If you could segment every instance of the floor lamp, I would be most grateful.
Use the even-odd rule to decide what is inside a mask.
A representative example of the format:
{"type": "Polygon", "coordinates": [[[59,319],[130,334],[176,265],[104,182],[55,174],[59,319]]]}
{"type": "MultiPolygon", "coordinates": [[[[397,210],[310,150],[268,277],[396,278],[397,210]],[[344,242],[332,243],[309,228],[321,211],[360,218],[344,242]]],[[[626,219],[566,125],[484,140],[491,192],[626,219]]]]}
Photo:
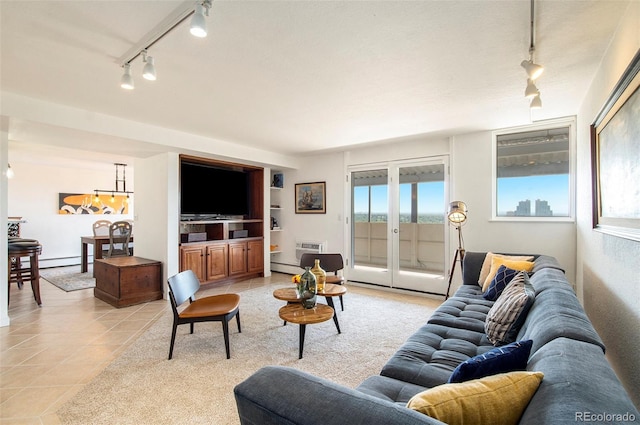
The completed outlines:
{"type": "Polygon", "coordinates": [[[458,232],[458,247],[455,254],[449,276],[448,285],[445,300],[448,299],[456,264],[459,258],[461,265],[461,271],[465,252],[464,247],[461,228],[466,221],[467,217],[467,207],[465,203],[461,201],[452,201],[449,205],[447,216],[449,223],[455,227],[458,232]]]}

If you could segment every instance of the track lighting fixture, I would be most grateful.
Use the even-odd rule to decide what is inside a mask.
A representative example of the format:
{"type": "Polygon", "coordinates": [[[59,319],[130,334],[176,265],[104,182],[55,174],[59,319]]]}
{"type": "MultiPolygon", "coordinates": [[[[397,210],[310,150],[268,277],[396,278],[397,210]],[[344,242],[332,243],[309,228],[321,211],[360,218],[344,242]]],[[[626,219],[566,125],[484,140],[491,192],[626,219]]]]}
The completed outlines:
{"type": "Polygon", "coordinates": [[[156,72],[154,64],[154,60],[153,57],[149,56],[146,50],[142,50],[143,61],[145,64],[143,68],[143,78],[152,81],[156,81],[156,72]]]}
{"type": "Polygon", "coordinates": [[[144,63],[143,72],[143,77],[148,80],[155,81],[156,77],[154,58],[148,55],[147,51],[157,42],[172,31],[191,16],[190,33],[197,37],[206,37],[207,33],[207,29],[205,16],[209,16],[209,12],[212,6],[212,0],[200,0],[194,9],[192,2],[185,2],[184,6],[174,12],[169,18],[164,21],[164,30],[154,31],[140,41],[121,57],[117,60],[124,69],[124,73],[121,79],[121,87],[130,90],[134,88],[133,79],[131,75],[131,62],[141,56],[144,63]]]}
{"type": "MultiPolygon", "coordinates": [[[[540,65],[533,63],[531,59],[529,60],[522,60],[521,65],[525,70],[530,80],[534,80],[538,78],[544,71],[544,67],[540,65]]],[[[533,51],[531,51],[530,54],[533,55],[533,51]]]]}
{"type": "Polygon", "coordinates": [[[533,109],[537,109],[542,108],[542,104],[540,95],[539,90],[536,95],[532,98],[530,105],[530,108],[533,109]]]}
{"type": "Polygon", "coordinates": [[[134,82],[132,76],[131,77],[130,64],[128,63],[123,64],[124,72],[121,78],[121,87],[125,89],[130,90],[134,89],[134,82]]]}
{"type": "Polygon", "coordinates": [[[205,15],[208,16],[211,3],[206,1],[201,4],[196,5],[194,13],[191,21],[190,28],[190,33],[196,37],[203,38],[207,36],[207,27],[206,22],[205,15]]]}
{"type": "Polygon", "coordinates": [[[529,98],[533,98],[534,96],[538,95],[539,92],[533,80],[528,78],[527,82],[527,86],[525,90],[525,97],[529,98]]]}
{"type": "Polygon", "coordinates": [[[534,0],[531,0],[530,29],[529,59],[521,61],[521,65],[525,70],[528,77],[525,92],[525,97],[531,99],[530,108],[535,109],[542,107],[539,91],[535,84],[535,80],[543,73],[544,69],[541,65],[534,63],[535,43],[535,36],[534,32],[535,28],[534,16],[534,0]]]}

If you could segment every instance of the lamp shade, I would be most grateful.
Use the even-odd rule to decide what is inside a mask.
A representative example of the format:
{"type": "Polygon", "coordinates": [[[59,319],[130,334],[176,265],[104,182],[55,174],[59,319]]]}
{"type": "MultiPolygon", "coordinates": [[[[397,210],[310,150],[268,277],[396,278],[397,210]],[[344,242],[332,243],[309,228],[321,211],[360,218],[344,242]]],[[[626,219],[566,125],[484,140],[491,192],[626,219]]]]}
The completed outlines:
{"type": "Polygon", "coordinates": [[[527,79],[527,84],[525,92],[525,97],[529,98],[533,98],[539,94],[539,92],[537,88],[532,79],[527,79]]]}
{"type": "Polygon", "coordinates": [[[467,218],[467,207],[465,203],[461,201],[452,201],[449,205],[447,217],[450,222],[454,224],[461,224],[465,222],[467,218]]]}
{"type": "Polygon", "coordinates": [[[150,56],[146,56],[145,59],[145,64],[143,68],[143,77],[148,80],[153,81],[157,80],[156,79],[156,72],[154,64],[154,59],[150,56]]]}
{"type": "Polygon", "coordinates": [[[124,67],[124,72],[121,78],[121,87],[125,89],[130,90],[134,89],[134,83],[130,70],[130,64],[125,64],[124,67]]]}
{"type": "Polygon", "coordinates": [[[522,60],[521,65],[525,70],[530,79],[534,80],[536,79],[543,73],[544,69],[541,65],[536,64],[529,60],[522,60]]]}
{"type": "Polygon", "coordinates": [[[195,36],[201,38],[206,37],[207,33],[207,29],[206,22],[204,14],[204,7],[201,5],[197,5],[190,24],[190,33],[195,36]]]}
{"type": "Polygon", "coordinates": [[[542,104],[540,94],[538,91],[537,93],[532,99],[530,104],[530,108],[533,109],[538,109],[542,108],[542,104]]]}

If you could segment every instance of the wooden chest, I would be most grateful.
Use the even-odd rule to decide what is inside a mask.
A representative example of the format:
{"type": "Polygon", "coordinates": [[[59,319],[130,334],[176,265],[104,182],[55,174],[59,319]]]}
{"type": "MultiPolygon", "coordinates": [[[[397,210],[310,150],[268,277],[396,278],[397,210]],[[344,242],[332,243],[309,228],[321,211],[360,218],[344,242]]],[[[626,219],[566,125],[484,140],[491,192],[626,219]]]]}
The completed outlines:
{"type": "Polygon", "coordinates": [[[161,262],[132,256],[130,257],[117,257],[106,259],[99,259],[94,261],[94,272],[96,280],[96,286],[94,290],[94,296],[116,307],[123,307],[138,304],[163,298],[161,262]]]}

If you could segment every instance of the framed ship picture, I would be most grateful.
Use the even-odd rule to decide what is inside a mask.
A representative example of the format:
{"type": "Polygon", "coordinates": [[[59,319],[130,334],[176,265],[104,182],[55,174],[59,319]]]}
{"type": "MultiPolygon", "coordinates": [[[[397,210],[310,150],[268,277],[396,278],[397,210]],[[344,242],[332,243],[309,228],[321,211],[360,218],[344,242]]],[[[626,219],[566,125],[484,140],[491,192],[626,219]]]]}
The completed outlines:
{"type": "Polygon", "coordinates": [[[301,183],[295,184],[295,214],[322,214],[326,213],[326,182],[315,182],[311,183],[301,183]]]}

